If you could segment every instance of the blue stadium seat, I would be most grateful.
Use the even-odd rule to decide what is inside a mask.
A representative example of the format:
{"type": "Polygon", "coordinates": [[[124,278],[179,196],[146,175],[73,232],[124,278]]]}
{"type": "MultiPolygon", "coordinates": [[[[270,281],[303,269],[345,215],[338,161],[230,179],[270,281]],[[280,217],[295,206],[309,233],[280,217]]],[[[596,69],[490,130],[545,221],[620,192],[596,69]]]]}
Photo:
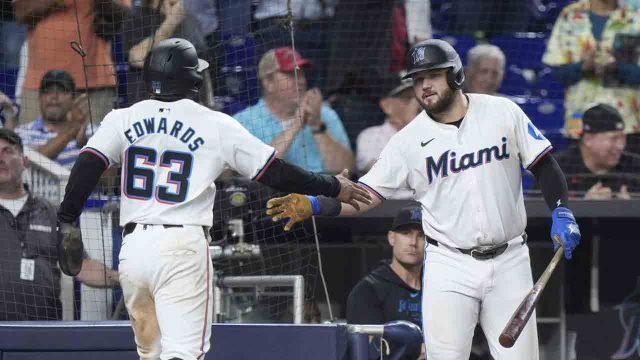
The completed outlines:
{"type": "Polygon", "coordinates": [[[441,34],[433,34],[434,38],[443,40],[451,44],[456,50],[459,54],[463,63],[466,64],[467,60],[467,53],[472,47],[476,45],[476,40],[472,36],[444,34],[440,33],[441,34]]]}
{"type": "Polygon", "coordinates": [[[509,65],[506,70],[503,81],[500,88],[498,90],[499,93],[509,95],[531,95],[533,86],[532,76],[526,74],[527,70],[518,67],[514,65],[509,65]]]}
{"type": "Polygon", "coordinates": [[[539,69],[543,67],[542,61],[542,57],[546,48],[547,34],[543,33],[526,32],[524,33],[516,33],[500,35],[495,36],[490,39],[490,43],[501,48],[505,54],[508,64],[512,64],[521,68],[532,69],[539,69]]]}
{"type": "Polygon", "coordinates": [[[538,72],[537,77],[535,84],[535,93],[540,96],[551,99],[564,99],[564,87],[561,83],[557,81],[550,67],[546,67],[538,72]]]}
{"type": "Polygon", "coordinates": [[[221,35],[224,53],[224,57],[219,60],[222,67],[234,67],[239,66],[249,68],[257,66],[257,60],[255,54],[255,43],[252,35],[244,34],[227,33],[221,35]]]}
{"type": "Polygon", "coordinates": [[[452,4],[451,0],[431,0],[430,4],[431,6],[431,24],[434,31],[445,31],[449,27],[449,22],[453,20],[451,14],[452,4]]]}
{"type": "Polygon", "coordinates": [[[552,144],[556,150],[565,148],[568,144],[568,140],[564,135],[563,126],[564,128],[564,109],[562,100],[553,100],[527,96],[515,99],[513,99],[517,102],[533,123],[552,144]]]}
{"type": "Polygon", "coordinates": [[[0,91],[11,98],[11,99],[15,100],[15,88],[16,86],[18,69],[10,69],[0,68],[0,91]]]}

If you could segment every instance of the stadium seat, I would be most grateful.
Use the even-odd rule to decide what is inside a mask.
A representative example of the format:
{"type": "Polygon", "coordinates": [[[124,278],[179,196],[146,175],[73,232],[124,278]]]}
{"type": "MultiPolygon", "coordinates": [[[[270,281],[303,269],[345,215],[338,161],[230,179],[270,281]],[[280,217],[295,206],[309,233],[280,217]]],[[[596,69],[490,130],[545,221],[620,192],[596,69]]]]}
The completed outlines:
{"type": "Polygon", "coordinates": [[[434,31],[447,31],[449,24],[453,19],[451,13],[452,4],[450,0],[431,0],[430,4],[431,6],[431,24],[434,31]]]}
{"type": "Polygon", "coordinates": [[[540,96],[544,98],[553,99],[564,99],[564,88],[562,84],[556,80],[556,79],[550,67],[545,67],[538,72],[535,84],[535,93],[540,96]]]}
{"type": "Polygon", "coordinates": [[[502,84],[498,91],[499,93],[509,95],[528,95],[532,94],[534,74],[529,74],[531,70],[519,68],[517,65],[509,65],[506,70],[502,84]]]}
{"type": "Polygon", "coordinates": [[[525,33],[516,33],[500,35],[495,36],[490,39],[490,43],[501,48],[505,54],[508,64],[516,65],[521,68],[532,69],[538,69],[543,68],[542,59],[546,46],[547,34],[543,33],[523,32],[525,33]]]}
{"type": "Polygon", "coordinates": [[[11,98],[15,100],[15,88],[16,86],[18,69],[10,69],[0,68],[0,91],[11,98]]]}
{"type": "Polygon", "coordinates": [[[445,41],[451,44],[456,50],[459,54],[464,65],[467,63],[467,53],[472,47],[476,45],[476,40],[472,36],[444,34],[440,33],[441,34],[433,34],[433,38],[440,39],[445,41]]]}
{"type": "Polygon", "coordinates": [[[564,135],[564,109],[562,100],[553,100],[527,96],[514,99],[521,107],[525,113],[533,123],[540,131],[552,144],[556,150],[565,148],[568,144],[568,140],[564,135]]]}

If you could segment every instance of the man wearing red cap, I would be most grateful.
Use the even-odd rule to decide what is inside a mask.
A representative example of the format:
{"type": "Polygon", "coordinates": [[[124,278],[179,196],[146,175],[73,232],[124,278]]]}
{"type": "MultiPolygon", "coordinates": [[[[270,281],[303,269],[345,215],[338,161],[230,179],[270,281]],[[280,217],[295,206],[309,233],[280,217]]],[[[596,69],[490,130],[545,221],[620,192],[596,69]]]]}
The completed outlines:
{"type": "Polygon", "coordinates": [[[304,58],[296,51],[289,47],[282,47],[270,50],[263,55],[257,68],[262,91],[262,96],[257,103],[234,115],[237,120],[254,135],[277,150],[278,157],[311,171],[336,174],[344,170],[353,168],[354,159],[346,132],[337,113],[324,103],[319,88],[308,89],[303,69],[312,66],[310,61],[304,58]]]}

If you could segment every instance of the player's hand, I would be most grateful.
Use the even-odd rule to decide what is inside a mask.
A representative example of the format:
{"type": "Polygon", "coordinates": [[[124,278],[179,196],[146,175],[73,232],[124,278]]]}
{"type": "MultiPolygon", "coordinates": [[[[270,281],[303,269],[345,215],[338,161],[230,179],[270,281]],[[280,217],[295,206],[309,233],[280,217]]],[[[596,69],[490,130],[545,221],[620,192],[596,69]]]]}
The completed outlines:
{"type": "Polygon", "coordinates": [[[61,270],[67,275],[71,276],[75,276],[80,272],[82,265],[84,250],[80,229],[72,224],[66,223],[59,223],[58,226],[59,241],[58,246],[58,257],[61,270]]]}
{"type": "Polygon", "coordinates": [[[573,250],[577,247],[580,242],[581,236],[580,231],[573,214],[569,208],[559,207],[552,211],[552,219],[553,221],[551,231],[551,237],[554,241],[554,252],[560,244],[557,243],[559,240],[564,248],[565,256],[567,259],[571,259],[573,250]]]}
{"type": "Polygon", "coordinates": [[[310,200],[305,195],[295,194],[290,194],[284,197],[270,199],[267,203],[267,215],[271,216],[274,222],[287,218],[289,219],[284,226],[284,230],[288,231],[297,223],[306,220],[312,216],[312,209],[310,200]]]}
{"type": "Polygon", "coordinates": [[[337,199],[352,206],[357,210],[360,210],[360,206],[358,202],[360,202],[368,205],[372,203],[371,195],[368,190],[361,186],[349,180],[349,172],[346,168],[341,174],[336,176],[340,183],[340,192],[337,197],[337,199]]]}

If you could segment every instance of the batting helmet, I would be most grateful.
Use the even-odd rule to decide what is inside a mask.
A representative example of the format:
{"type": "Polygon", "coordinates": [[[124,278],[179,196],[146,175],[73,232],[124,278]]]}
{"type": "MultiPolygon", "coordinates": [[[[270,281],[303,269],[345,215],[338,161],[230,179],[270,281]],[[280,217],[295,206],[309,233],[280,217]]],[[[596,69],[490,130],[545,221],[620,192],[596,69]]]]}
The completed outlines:
{"type": "Polygon", "coordinates": [[[193,44],[184,39],[178,38],[171,38],[161,41],[151,49],[144,62],[144,79],[147,91],[153,98],[168,99],[177,99],[187,97],[192,97],[196,95],[203,79],[202,71],[209,67],[208,61],[198,58],[196,50],[193,44]]]}
{"type": "Polygon", "coordinates": [[[436,39],[429,39],[416,44],[412,46],[407,55],[406,62],[407,72],[403,78],[411,77],[415,74],[421,71],[448,68],[447,77],[447,82],[450,88],[454,90],[461,89],[465,78],[462,63],[458,54],[450,44],[442,40],[436,39]]]}

